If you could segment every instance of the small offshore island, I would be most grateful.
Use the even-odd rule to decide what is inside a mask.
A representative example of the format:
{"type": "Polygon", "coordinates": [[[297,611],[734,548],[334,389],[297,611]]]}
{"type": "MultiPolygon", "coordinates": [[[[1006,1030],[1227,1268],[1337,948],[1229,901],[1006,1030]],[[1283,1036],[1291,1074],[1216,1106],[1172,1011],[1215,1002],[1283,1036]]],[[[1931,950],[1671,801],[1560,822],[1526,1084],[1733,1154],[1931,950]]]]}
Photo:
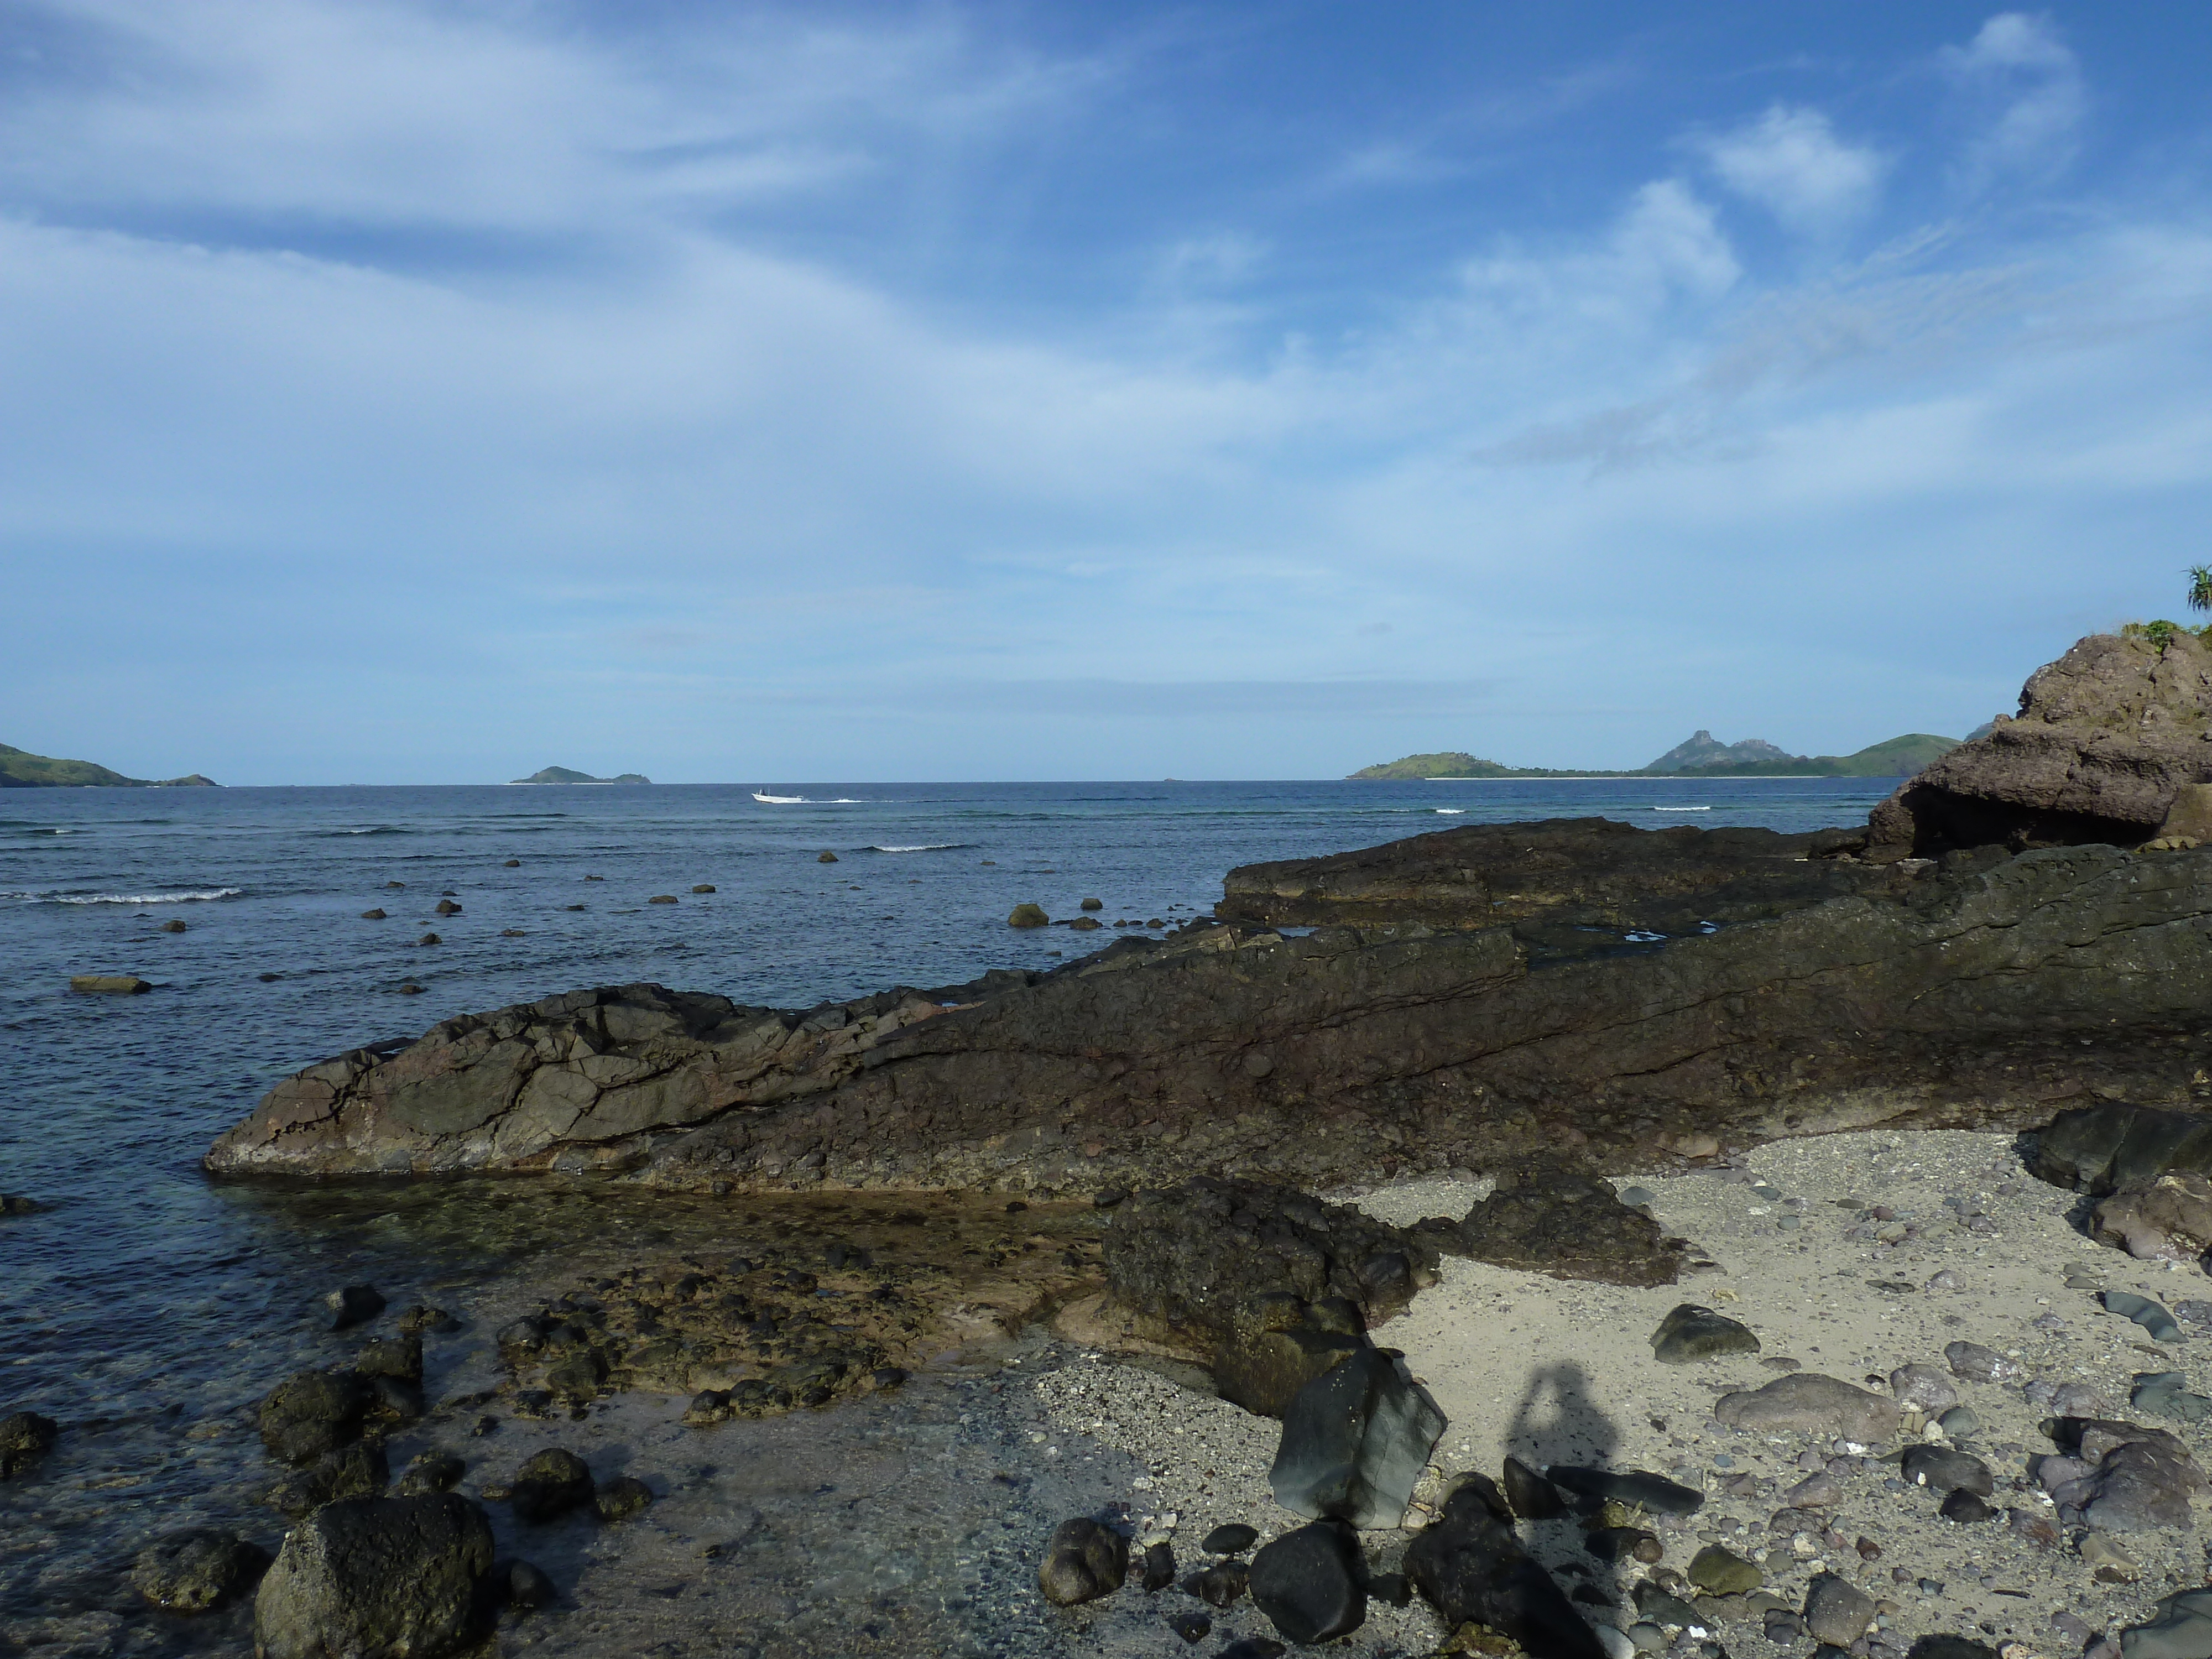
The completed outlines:
{"type": "Polygon", "coordinates": [[[648,777],[638,773],[624,773],[611,778],[602,778],[570,769],[556,766],[549,766],[529,776],[509,781],[513,785],[644,785],[652,782],[648,777]]]}
{"type": "MultiPolygon", "coordinates": [[[[1921,733],[1906,734],[1870,745],[1847,756],[1796,756],[1764,739],[1750,738],[1723,745],[1702,728],[1680,744],[1633,773],[1510,767],[1462,751],[1428,752],[1364,768],[1348,775],[1352,780],[1434,781],[1478,779],[1596,778],[1625,775],[1696,777],[1789,776],[1796,777],[1890,777],[1916,774],[1958,746],[1961,740],[1921,733]]],[[[1981,737],[1990,728],[1985,726],[1970,736],[1981,737]]]]}
{"type": "Polygon", "coordinates": [[[213,780],[198,773],[166,780],[133,779],[94,763],[45,757],[0,744],[0,787],[218,787],[213,780]]]}

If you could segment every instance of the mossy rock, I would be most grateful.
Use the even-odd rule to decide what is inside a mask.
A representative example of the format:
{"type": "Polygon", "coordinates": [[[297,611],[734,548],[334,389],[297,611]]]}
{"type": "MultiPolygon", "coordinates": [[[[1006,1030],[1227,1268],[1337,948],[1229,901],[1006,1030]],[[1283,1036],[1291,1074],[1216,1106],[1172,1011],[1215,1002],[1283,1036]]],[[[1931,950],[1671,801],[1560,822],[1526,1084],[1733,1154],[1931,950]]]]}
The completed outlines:
{"type": "Polygon", "coordinates": [[[1008,926],[1018,928],[1044,927],[1049,925],[1049,916],[1041,906],[1033,902],[1023,902],[1014,907],[1008,918],[1008,926]]]}

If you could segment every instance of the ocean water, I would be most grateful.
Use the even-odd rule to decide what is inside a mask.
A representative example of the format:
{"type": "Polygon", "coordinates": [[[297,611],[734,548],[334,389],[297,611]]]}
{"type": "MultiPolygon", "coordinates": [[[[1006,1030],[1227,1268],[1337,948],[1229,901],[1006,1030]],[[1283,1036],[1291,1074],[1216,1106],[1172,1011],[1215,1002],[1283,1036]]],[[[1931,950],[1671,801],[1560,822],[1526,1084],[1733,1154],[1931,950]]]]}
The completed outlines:
{"type": "MultiPolygon", "coordinates": [[[[1893,780],[1618,780],[1502,782],[773,786],[799,801],[763,805],[738,787],[623,787],[9,791],[0,794],[0,1190],[52,1206],[0,1224],[0,1412],[43,1410],[68,1430],[36,1480],[0,1484],[0,1636],[70,1653],[217,1650],[239,1639],[233,1624],[154,1619],[120,1585],[137,1545],[166,1527],[206,1520],[240,1527],[274,1545],[283,1523],[253,1498],[268,1471],[251,1436],[252,1402],[289,1370],[343,1356],[318,1316],[319,1297],[337,1284],[371,1280],[391,1295],[489,1306],[573,1254],[579,1236],[714,1234],[713,1214],[657,1212],[625,1194],[485,1181],[404,1189],[212,1185],[197,1157],[279,1077],[339,1049],[568,988],[649,980],[782,1007],[968,979],[993,966],[1043,967],[1081,947],[1065,930],[1011,931],[1005,915],[1024,900],[1064,917],[1096,896],[1104,919],[1175,923],[1210,908],[1231,865],[1335,851],[1475,822],[1602,814],[1642,826],[1757,824],[1790,831],[1859,821],[1893,780]],[[79,973],[138,974],[157,988],[135,998],[72,994],[79,973]]],[[[932,1626],[899,1603],[880,1615],[887,1639],[991,1645],[988,1595],[938,1589],[932,1626]]],[[[916,1395],[909,1414],[944,1437],[982,1433],[986,1405],[916,1395]]],[[[901,1544],[957,1564],[973,1527],[1002,1525],[946,1504],[944,1537],[901,1544]]],[[[669,1635],[674,1651],[708,1650],[703,1624],[669,1635]]],[[[839,1533],[868,1559],[878,1542],[839,1533]]]]}

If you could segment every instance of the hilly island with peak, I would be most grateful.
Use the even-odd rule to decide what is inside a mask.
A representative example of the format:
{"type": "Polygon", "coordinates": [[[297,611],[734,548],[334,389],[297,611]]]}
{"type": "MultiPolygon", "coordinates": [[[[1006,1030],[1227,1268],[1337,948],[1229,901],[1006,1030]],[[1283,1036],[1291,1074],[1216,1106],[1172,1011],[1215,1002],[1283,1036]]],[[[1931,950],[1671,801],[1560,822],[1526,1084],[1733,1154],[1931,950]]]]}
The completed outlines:
{"type": "Polygon", "coordinates": [[[1960,739],[1913,732],[1869,745],[1847,756],[1796,756],[1760,738],[1723,744],[1702,728],[1653,761],[1632,771],[1510,767],[1459,750],[1419,754],[1362,769],[1348,775],[1353,780],[1398,780],[1606,777],[1625,775],[1682,776],[1899,776],[1913,775],[1960,744],[1960,739]]]}
{"type": "Polygon", "coordinates": [[[93,763],[42,756],[0,744],[0,788],[33,787],[216,787],[215,781],[198,773],[166,780],[148,780],[131,777],[93,763]]]}

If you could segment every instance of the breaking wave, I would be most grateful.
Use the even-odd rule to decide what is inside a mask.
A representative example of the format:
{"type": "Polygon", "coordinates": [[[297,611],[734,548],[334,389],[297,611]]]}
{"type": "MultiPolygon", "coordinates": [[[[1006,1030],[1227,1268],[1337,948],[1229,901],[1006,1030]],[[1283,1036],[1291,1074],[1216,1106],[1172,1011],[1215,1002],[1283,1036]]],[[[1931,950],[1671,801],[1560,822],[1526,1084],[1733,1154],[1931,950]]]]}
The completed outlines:
{"type": "Polygon", "coordinates": [[[229,887],[217,890],[183,890],[145,895],[100,894],[73,894],[53,891],[0,893],[0,897],[26,902],[82,905],[107,904],[139,906],[158,904],[216,901],[241,895],[242,889],[229,887]]]}

